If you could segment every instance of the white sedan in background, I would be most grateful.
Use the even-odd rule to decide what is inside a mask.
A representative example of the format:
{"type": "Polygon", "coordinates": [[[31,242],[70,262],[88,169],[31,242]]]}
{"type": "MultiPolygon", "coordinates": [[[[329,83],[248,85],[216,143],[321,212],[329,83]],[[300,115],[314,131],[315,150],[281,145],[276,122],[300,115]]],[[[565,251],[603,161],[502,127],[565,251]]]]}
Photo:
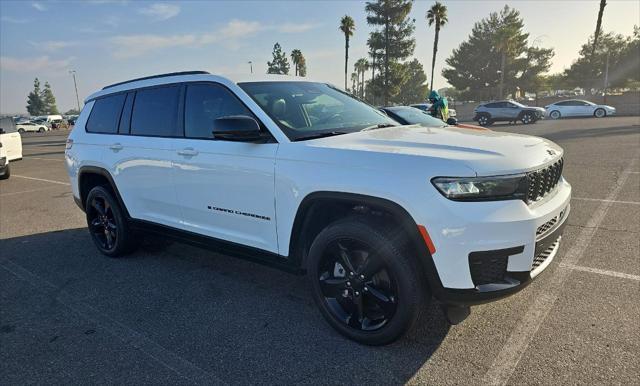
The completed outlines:
{"type": "Polygon", "coordinates": [[[613,107],[606,105],[600,105],[584,100],[579,100],[567,100],[561,101],[545,106],[547,116],[553,119],[558,119],[564,117],[581,117],[592,116],[598,118],[603,118],[611,115],[615,115],[616,109],[613,107]]]}
{"type": "Polygon", "coordinates": [[[50,129],[50,128],[44,124],[31,122],[21,122],[23,123],[18,123],[16,126],[18,132],[22,134],[22,133],[27,132],[40,132],[40,133],[51,130],[50,129]]]}

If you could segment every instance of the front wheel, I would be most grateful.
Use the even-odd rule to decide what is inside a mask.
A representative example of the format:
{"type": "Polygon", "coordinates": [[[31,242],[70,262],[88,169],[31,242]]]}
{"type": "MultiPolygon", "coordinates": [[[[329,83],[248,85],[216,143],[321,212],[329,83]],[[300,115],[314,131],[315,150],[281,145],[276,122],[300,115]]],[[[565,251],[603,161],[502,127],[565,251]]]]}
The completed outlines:
{"type": "Polygon", "coordinates": [[[379,226],[364,218],[353,217],[337,221],[327,227],[316,237],[309,251],[308,274],[314,299],[325,319],[341,334],[357,342],[369,345],[383,345],[394,341],[410,330],[428,299],[423,278],[413,257],[405,251],[403,237],[397,231],[379,226]]]}
{"type": "Polygon", "coordinates": [[[42,127],[41,127],[38,129],[38,133],[42,133],[46,130],[42,127]]]}
{"type": "Polygon", "coordinates": [[[95,245],[102,254],[112,257],[116,257],[124,255],[132,251],[136,245],[136,239],[129,227],[128,221],[125,217],[123,209],[110,191],[106,188],[102,186],[96,186],[88,194],[85,206],[88,228],[95,245]]]}
{"type": "Polygon", "coordinates": [[[19,130],[18,128],[18,133],[23,134],[24,134],[25,130],[21,128],[19,130]]]}
{"type": "Polygon", "coordinates": [[[595,110],[594,115],[597,118],[602,118],[606,117],[606,111],[604,109],[600,108],[599,108],[595,110]]]}
{"type": "Polygon", "coordinates": [[[560,112],[556,110],[555,110],[550,113],[550,117],[555,120],[560,118],[561,116],[560,112]]]}
{"type": "Polygon", "coordinates": [[[525,124],[531,124],[535,122],[535,117],[534,115],[529,113],[525,113],[521,118],[522,123],[525,124]]]}

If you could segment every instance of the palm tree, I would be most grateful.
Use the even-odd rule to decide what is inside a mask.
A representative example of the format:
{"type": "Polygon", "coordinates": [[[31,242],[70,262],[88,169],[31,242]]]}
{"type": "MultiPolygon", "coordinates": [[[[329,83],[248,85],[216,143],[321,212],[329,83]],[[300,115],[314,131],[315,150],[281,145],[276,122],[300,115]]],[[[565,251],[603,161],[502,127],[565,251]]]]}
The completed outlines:
{"type": "Polygon", "coordinates": [[[427,11],[426,18],[428,22],[428,26],[435,25],[435,33],[433,49],[430,90],[433,90],[434,72],[436,57],[438,46],[440,28],[444,26],[448,22],[447,13],[447,7],[436,0],[436,3],[427,11]]]}
{"type": "Polygon", "coordinates": [[[294,49],[293,51],[292,49],[290,56],[295,68],[295,76],[299,75],[300,66],[302,61],[302,52],[298,49],[294,49]]]}
{"type": "Polygon", "coordinates": [[[347,84],[348,62],[348,58],[349,42],[350,38],[353,34],[355,29],[355,22],[350,16],[346,15],[342,17],[339,28],[343,33],[345,37],[345,65],[344,69],[345,77],[345,91],[347,88],[347,84]]]}
{"type": "Polygon", "coordinates": [[[355,69],[359,79],[358,82],[360,86],[359,87],[359,93],[358,93],[361,98],[364,98],[364,77],[365,73],[369,68],[369,63],[366,58],[361,58],[356,61],[354,65],[354,69],[355,69]]]}
{"type": "Polygon", "coordinates": [[[606,0],[601,0],[600,3],[595,32],[594,36],[593,45],[591,51],[591,56],[593,56],[595,52],[597,46],[597,42],[599,37],[601,28],[602,20],[604,9],[606,5],[606,0]]]}
{"type": "Polygon", "coordinates": [[[354,72],[354,73],[351,74],[352,87],[351,92],[352,94],[356,95],[357,91],[357,83],[359,78],[358,74],[354,72]]]}

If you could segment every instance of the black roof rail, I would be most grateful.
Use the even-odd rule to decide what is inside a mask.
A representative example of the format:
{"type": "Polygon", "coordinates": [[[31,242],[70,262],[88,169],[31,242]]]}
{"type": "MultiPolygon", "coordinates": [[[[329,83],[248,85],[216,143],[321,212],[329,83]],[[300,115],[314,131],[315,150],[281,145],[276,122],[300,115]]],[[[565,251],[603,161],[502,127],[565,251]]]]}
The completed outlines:
{"type": "Polygon", "coordinates": [[[161,74],[150,76],[138,78],[126,81],[116,83],[103,87],[102,91],[103,90],[107,89],[124,84],[133,82],[138,81],[166,77],[184,75],[196,75],[211,74],[206,71],[184,71],[182,72],[176,72],[161,74]]]}

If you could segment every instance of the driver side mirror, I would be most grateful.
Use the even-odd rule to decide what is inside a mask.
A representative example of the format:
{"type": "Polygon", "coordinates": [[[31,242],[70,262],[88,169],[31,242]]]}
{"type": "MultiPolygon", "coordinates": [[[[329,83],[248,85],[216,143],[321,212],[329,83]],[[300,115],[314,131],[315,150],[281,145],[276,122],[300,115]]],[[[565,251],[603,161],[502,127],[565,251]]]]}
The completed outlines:
{"type": "Polygon", "coordinates": [[[246,142],[255,141],[263,138],[258,122],[250,116],[238,115],[236,116],[228,116],[219,118],[214,120],[212,133],[214,138],[217,139],[231,141],[246,142]]]}
{"type": "Polygon", "coordinates": [[[447,119],[446,123],[449,125],[454,126],[458,124],[458,122],[456,118],[451,117],[447,119]]]}

